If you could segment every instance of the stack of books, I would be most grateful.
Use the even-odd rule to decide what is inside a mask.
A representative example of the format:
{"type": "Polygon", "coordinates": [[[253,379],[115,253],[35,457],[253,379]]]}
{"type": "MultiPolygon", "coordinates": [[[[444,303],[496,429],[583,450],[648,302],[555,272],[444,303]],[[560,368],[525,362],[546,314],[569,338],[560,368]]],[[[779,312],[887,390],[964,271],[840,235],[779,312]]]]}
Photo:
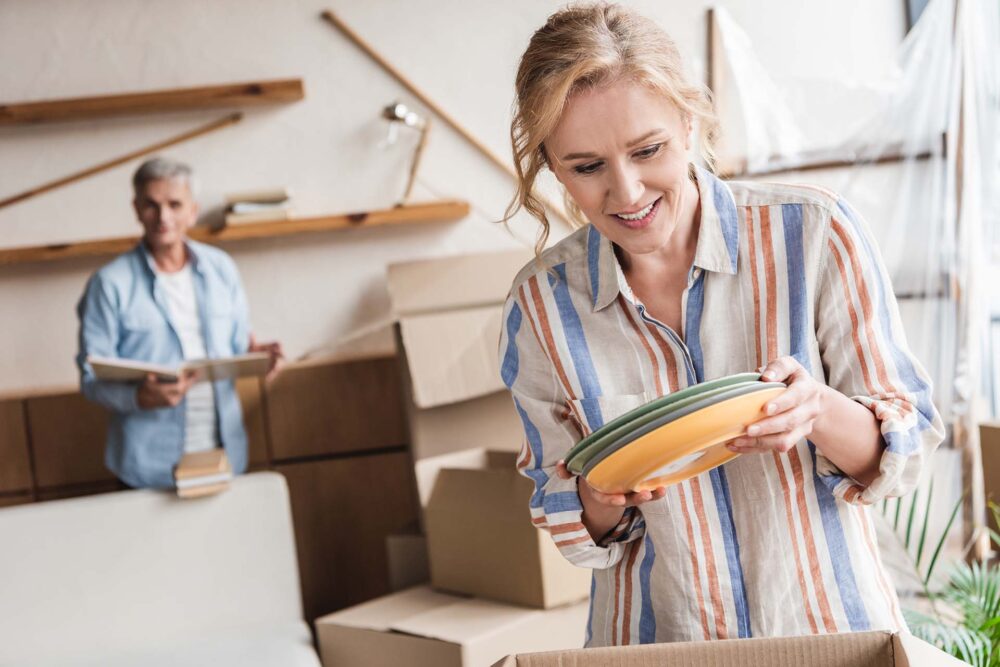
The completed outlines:
{"type": "Polygon", "coordinates": [[[292,213],[291,196],[288,188],[275,188],[272,189],[249,191],[230,194],[226,196],[226,204],[225,225],[231,225],[245,223],[263,222],[289,219],[292,213]]]}
{"type": "Polygon", "coordinates": [[[193,498],[211,495],[227,490],[234,474],[223,449],[218,448],[210,450],[186,453],[176,467],[174,473],[175,482],[178,496],[182,498],[193,498]]]}

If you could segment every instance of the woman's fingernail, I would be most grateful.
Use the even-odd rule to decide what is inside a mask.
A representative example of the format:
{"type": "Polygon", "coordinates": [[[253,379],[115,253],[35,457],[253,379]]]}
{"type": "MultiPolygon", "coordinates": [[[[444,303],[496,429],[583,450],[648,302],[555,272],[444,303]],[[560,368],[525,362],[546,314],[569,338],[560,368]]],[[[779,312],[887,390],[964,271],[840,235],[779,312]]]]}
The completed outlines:
{"type": "Polygon", "coordinates": [[[758,435],[760,431],[760,427],[756,426],[750,426],[747,430],[747,434],[750,436],[754,436],[758,435]]]}
{"type": "Polygon", "coordinates": [[[766,414],[770,415],[773,414],[776,410],[776,406],[772,403],[767,405],[765,410],[766,414]]]}

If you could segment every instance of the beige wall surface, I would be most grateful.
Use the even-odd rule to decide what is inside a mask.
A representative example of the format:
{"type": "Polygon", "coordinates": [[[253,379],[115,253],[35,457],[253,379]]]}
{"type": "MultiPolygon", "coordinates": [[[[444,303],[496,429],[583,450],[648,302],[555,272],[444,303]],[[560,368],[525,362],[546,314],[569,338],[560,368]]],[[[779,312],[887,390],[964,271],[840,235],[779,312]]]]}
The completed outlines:
{"type": "MultiPolygon", "coordinates": [[[[307,99],[295,104],[249,109],[244,122],[169,149],[165,154],[190,162],[198,171],[203,209],[218,208],[226,192],[281,185],[293,188],[297,215],[334,213],[392,206],[404,186],[413,137],[404,132],[395,146],[379,147],[386,130],[379,109],[397,99],[413,105],[414,99],[318,16],[323,8],[333,9],[423,90],[500,155],[508,157],[507,130],[516,62],[530,35],[561,2],[532,0],[484,1],[202,0],[0,0],[0,103],[5,103],[285,77],[303,77],[307,99]]],[[[317,348],[332,347],[344,354],[390,350],[389,330],[369,326],[389,318],[383,268],[387,263],[407,259],[517,247],[518,241],[495,223],[513,190],[510,179],[441,123],[434,123],[415,198],[459,197],[473,203],[473,213],[460,223],[352,231],[227,245],[246,282],[254,328],[261,338],[281,338],[292,359],[317,348]],[[338,347],[339,339],[368,325],[375,334],[338,347]]],[[[749,33],[764,66],[786,78],[861,79],[889,68],[904,31],[901,0],[846,0],[837,3],[730,0],[722,3],[749,33]]],[[[75,383],[76,318],[73,310],[87,277],[106,260],[81,260],[0,268],[0,392],[75,383]]],[[[0,128],[0,198],[208,122],[226,112],[190,112],[0,128]]],[[[0,210],[0,248],[137,234],[130,206],[129,178],[137,160],[72,185],[0,210]]],[[[632,3],[672,32],[697,78],[705,69],[705,1],[645,1],[632,3]]],[[[533,226],[523,218],[513,226],[519,237],[531,239],[533,226]]]]}

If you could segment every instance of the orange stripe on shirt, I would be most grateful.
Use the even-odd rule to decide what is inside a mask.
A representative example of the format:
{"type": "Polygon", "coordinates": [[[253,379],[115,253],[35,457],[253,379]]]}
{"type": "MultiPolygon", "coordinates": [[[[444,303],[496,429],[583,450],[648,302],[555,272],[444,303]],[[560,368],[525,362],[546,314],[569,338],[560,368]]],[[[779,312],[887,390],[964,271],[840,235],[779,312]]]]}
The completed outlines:
{"type": "Polygon", "coordinates": [[[528,281],[533,303],[538,320],[538,324],[546,345],[551,360],[568,398],[572,400],[575,396],[564,368],[556,346],[547,312],[538,285],[537,277],[533,276],[528,281]]]}
{"type": "Polygon", "coordinates": [[[819,630],[809,598],[808,589],[796,532],[790,488],[787,477],[781,457],[777,452],[772,452],[773,460],[776,467],[781,484],[786,512],[786,519],[795,563],[798,582],[802,598],[802,602],[812,634],[818,634],[819,630]]]}
{"type": "Polygon", "coordinates": [[[627,302],[623,295],[620,293],[616,300],[626,319],[644,347],[648,357],[654,378],[657,396],[663,396],[663,389],[658,370],[658,365],[656,357],[651,345],[640,329],[638,324],[634,321],[633,316],[635,312],[627,302]]]}
{"type": "Polygon", "coordinates": [[[692,495],[692,504],[701,529],[703,551],[705,558],[711,601],[715,618],[717,640],[729,638],[727,623],[721,593],[713,546],[706,516],[699,478],[695,477],[690,480],[692,495]]]}
{"type": "Polygon", "coordinates": [[[803,536],[810,568],[810,574],[816,593],[817,600],[825,629],[829,633],[837,633],[837,626],[828,599],[817,553],[814,534],[811,523],[805,494],[803,469],[798,446],[789,451],[787,455],[790,461],[797,490],[797,500],[803,536]]]}
{"type": "Polygon", "coordinates": [[[870,394],[874,393],[875,389],[872,382],[868,366],[864,353],[859,334],[859,320],[850,291],[846,268],[832,238],[828,243],[832,255],[837,265],[841,278],[844,291],[844,298],[848,309],[851,322],[851,333],[857,358],[862,371],[866,391],[870,394]]]}
{"type": "Polygon", "coordinates": [[[632,580],[634,565],[638,554],[641,541],[634,541],[629,544],[629,553],[625,570],[624,609],[622,624],[622,645],[629,645],[631,636],[630,631],[632,607],[632,580]]]}
{"type": "Polygon", "coordinates": [[[550,525],[549,532],[554,535],[576,532],[581,530],[585,530],[585,526],[580,522],[575,522],[571,523],[550,525]]]}
{"type": "Polygon", "coordinates": [[[875,315],[870,293],[867,287],[855,246],[852,239],[848,237],[845,228],[835,219],[831,219],[831,225],[846,250],[861,303],[865,324],[864,329],[868,344],[875,364],[877,377],[884,390],[894,394],[897,390],[889,380],[881,351],[877,344],[874,329],[874,323],[875,315]]]}
{"type": "Polygon", "coordinates": [[[690,556],[693,582],[696,593],[698,609],[700,616],[704,639],[709,641],[711,637],[701,582],[701,573],[695,549],[693,529],[684,491],[684,484],[682,483],[676,486],[680,501],[681,509],[681,514],[685,524],[688,544],[688,551],[690,556]]]}
{"type": "Polygon", "coordinates": [[[907,628],[898,605],[898,599],[886,580],[880,557],[875,542],[869,529],[869,523],[866,509],[862,506],[856,505],[850,505],[850,511],[861,525],[867,549],[871,557],[871,565],[875,569],[879,587],[891,612],[899,625],[898,629],[907,628]]]}
{"type": "Polygon", "coordinates": [[[744,207],[744,213],[747,230],[748,246],[748,252],[750,263],[750,271],[752,282],[752,289],[754,308],[754,323],[756,358],[757,367],[764,365],[760,334],[761,330],[761,303],[759,282],[757,270],[757,258],[751,207],[744,207]]]}
{"type": "Polygon", "coordinates": [[[777,293],[775,269],[775,257],[770,218],[770,206],[761,206],[759,210],[761,228],[763,263],[766,285],[766,324],[767,362],[771,361],[778,357],[777,332],[777,293]]]}

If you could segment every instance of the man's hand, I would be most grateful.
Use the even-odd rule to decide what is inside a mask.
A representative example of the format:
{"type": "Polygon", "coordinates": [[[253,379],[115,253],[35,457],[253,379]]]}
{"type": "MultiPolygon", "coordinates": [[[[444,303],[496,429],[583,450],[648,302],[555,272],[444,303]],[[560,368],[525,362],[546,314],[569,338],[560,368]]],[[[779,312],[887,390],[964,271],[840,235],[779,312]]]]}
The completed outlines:
{"type": "Polygon", "coordinates": [[[151,409],[165,407],[173,407],[179,404],[189,390],[199,379],[199,373],[195,371],[186,371],[177,382],[160,382],[154,374],[148,374],[142,384],[138,387],[136,396],[139,407],[143,409],[151,409]]]}
{"type": "Polygon", "coordinates": [[[280,342],[275,341],[263,343],[258,343],[254,335],[250,333],[248,352],[267,352],[270,356],[270,364],[265,379],[268,383],[277,375],[284,364],[284,354],[280,342]]]}

